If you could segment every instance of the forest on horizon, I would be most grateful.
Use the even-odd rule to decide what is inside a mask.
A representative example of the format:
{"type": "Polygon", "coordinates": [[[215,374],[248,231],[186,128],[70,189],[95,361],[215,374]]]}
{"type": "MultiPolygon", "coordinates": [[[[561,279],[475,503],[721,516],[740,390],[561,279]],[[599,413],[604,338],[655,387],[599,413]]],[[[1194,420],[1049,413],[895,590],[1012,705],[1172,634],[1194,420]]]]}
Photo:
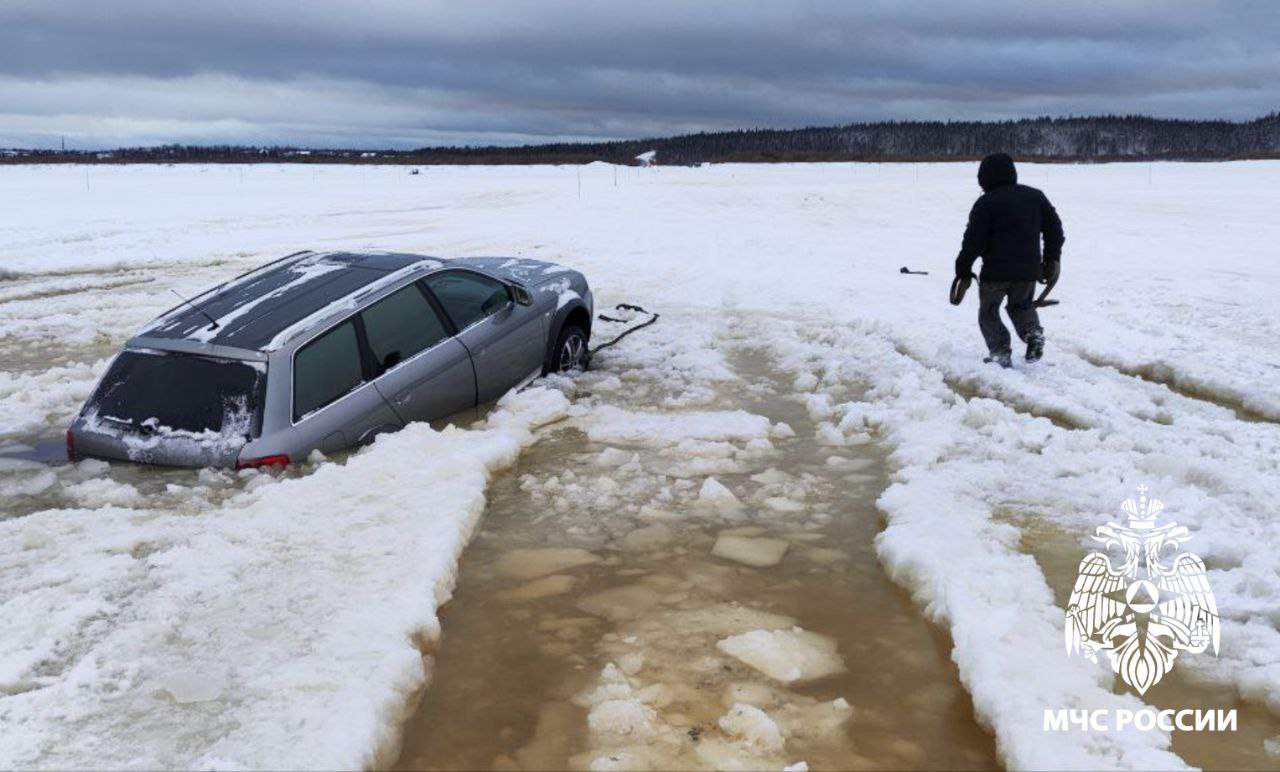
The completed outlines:
{"type": "Polygon", "coordinates": [[[1040,118],[1000,121],[892,121],[790,129],[754,129],[698,133],[667,137],[599,142],[565,142],[508,146],[469,146],[427,147],[411,150],[327,149],[275,146],[207,145],[167,145],[106,150],[16,149],[0,150],[0,163],[359,163],[421,165],[444,164],[576,164],[596,161],[634,165],[638,155],[655,150],[658,165],[691,165],[736,162],[868,161],[872,162],[973,160],[991,152],[1003,151],[1023,160],[1082,162],[1162,160],[1206,161],[1280,158],[1280,111],[1249,121],[1165,119],[1136,116],[1040,118]]]}

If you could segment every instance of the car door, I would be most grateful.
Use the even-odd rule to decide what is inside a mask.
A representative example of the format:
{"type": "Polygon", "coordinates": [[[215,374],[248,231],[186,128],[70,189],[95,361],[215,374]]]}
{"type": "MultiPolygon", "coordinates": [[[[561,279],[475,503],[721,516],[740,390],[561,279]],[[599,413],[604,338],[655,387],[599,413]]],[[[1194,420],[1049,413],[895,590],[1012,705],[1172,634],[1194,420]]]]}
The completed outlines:
{"type": "Polygon", "coordinates": [[[353,317],[331,327],[299,348],[293,355],[292,416],[300,447],[330,453],[364,441],[376,432],[400,428],[402,422],[370,380],[359,340],[358,319],[353,317]]]}
{"type": "Polygon", "coordinates": [[[506,284],[487,276],[471,271],[454,269],[432,274],[424,279],[424,283],[446,312],[458,331],[457,339],[469,350],[475,371],[478,403],[483,403],[495,399],[540,371],[545,354],[542,320],[533,307],[516,304],[511,298],[506,284]]]}
{"type": "Polygon", "coordinates": [[[452,335],[445,321],[431,304],[422,288],[415,283],[395,291],[362,311],[361,316],[372,363],[376,386],[404,422],[436,420],[472,408],[476,403],[476,380],[467,348],[452,335]]]}

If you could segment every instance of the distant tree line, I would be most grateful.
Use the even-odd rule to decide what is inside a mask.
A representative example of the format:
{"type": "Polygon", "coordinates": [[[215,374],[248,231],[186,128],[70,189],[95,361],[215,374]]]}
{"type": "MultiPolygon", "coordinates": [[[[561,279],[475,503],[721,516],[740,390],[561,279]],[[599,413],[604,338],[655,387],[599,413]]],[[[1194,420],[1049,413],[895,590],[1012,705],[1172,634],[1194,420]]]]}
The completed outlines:
{"type": "Polygon", "coordinates": [[[660,166],[726,162],[835,161],[908,161],[976,159],[990,152],[1006,151],[1018,158],[1068,162],[1143,160],[1211,160],[1280,158],[1280,111],[1249,122],[1159,119],[1140,116],[1107,116],[1071,118],[1039,118],[994,122],[964,121],[898,121],[790,129],[760,129],[699,133],[672,137],[592,143],[553,143],[512,147],[433,147],[407,151],[310,149],[290,147],[198,146],[178,145],[116,149],[111,151],[0,150],[0,163],[357,163],[422,165],[435,164],[568,164],[598,161],[635,165],[637,155],[654,149],[660,166]]]}

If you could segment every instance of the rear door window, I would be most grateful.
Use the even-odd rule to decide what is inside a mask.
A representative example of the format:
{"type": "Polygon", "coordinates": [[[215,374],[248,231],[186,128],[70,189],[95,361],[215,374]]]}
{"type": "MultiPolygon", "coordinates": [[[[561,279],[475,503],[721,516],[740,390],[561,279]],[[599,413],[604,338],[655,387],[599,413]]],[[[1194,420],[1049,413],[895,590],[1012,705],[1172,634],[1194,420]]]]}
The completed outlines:
{"type": "Polygon", "coordinates": [[[360,385],[364,381],[359,345],[354,322],[349,320],[326,332],[299,349],[294,358],[294,401],[293,412],[295,421],[331,403],[360,385]]]}
{"type": "Polygon", "coordinates": [[[188,433],[202,435],[212,432],[218,435],[252,437],[257,435],[266,373],[266,364],[157,350],[127,349],[116,358],[88,403],[88,409],[99,420],[145,434],[188,433]]]}
{"type": "Polygon", "coordinates": [[[379,301],[362,312],[367,340],[379,374],[444,340],[449,334],[443,322],[428,302],[421,289],[415,284],[406,287],[379,301]]]}
{"type": "Polygon", "coordinates": [[[466,271],[447,271],[429,276],[424,280],[457,327],[461,330],[502,309],[510,302],[505,285],[494,279],[466,271]]]}

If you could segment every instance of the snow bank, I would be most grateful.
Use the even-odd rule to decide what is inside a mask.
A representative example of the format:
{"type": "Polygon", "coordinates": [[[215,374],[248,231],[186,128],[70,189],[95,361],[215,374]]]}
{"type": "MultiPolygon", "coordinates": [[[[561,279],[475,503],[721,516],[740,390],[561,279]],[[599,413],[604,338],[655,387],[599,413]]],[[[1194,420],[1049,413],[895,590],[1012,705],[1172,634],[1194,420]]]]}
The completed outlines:
{"type": "Polygon", "coordinates": [[[342,464],[324,463],[308,476],[257,485],[215,509],[192,515],[109,505],[96,510],[54,510],[0,523],[0,615],[10,623],[0,645],[0,767],[142,767],[365,768],[392,761],[400,720],[430,676],[418,647],[439,635],[436,610],[451,592],[456,561],[484,506],[484,490],[491,473],[512,463],[536,427],[564,416],[569,403],[560,392],[536,389],[505,399],[482,427],[467,431],[450,428],[439,433],[419,423],[387,436],[342,464]]]}
{"type": "Polygon", "coordinates": [[[0,438],[22,436],[42,432],[50,425],[66,427],[90,393],[107,366],[109,360],[102,360],[91,364],[77,363],[31,373],[12,373],[0,371],[0,438]]]}

